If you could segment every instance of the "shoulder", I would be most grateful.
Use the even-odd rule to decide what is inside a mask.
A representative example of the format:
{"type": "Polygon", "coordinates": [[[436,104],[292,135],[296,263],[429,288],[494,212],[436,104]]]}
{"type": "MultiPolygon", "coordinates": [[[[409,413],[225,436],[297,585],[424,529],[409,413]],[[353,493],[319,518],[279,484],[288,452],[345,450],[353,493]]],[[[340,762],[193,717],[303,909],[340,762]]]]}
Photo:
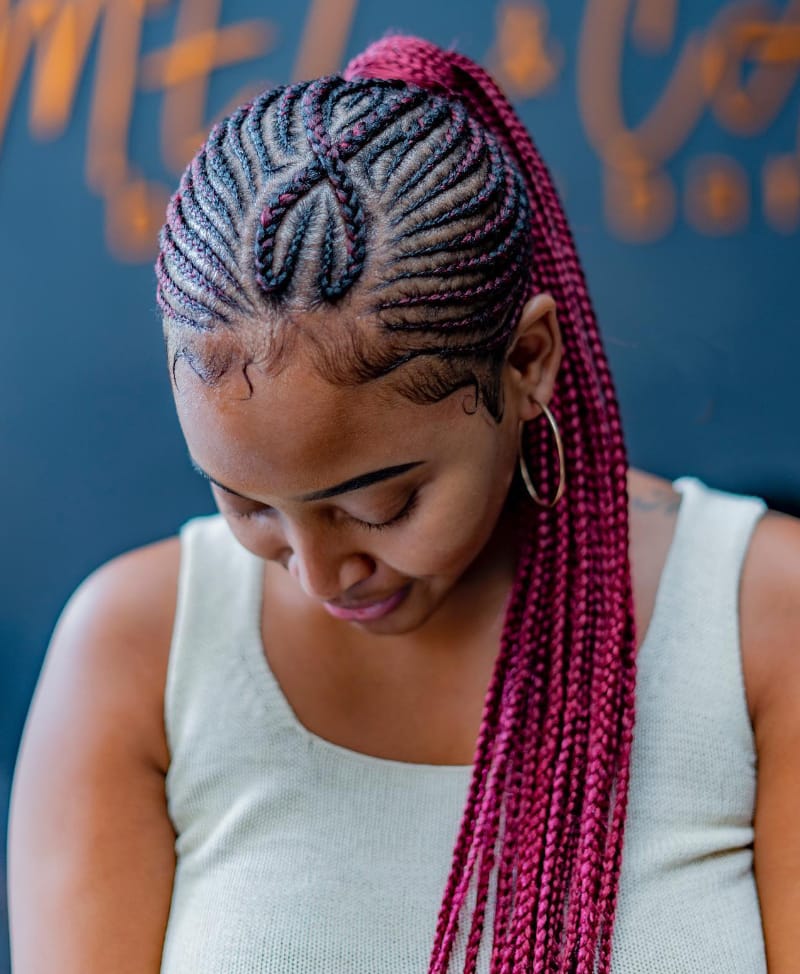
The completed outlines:
{"type": "Polygon", "coordinates": [[[800,827],[796,810],[800,804],[800,590],[800,520],[770,511],[762,518],[754,532],[743,568],[740,593],[741,648],[745,681],[753,726],[757,756],[758,782],[754,824],[754,863],[769,971],[787,972],[796,970],[797,918],[800,907],[800,827]]]}
{"type": "Polygon", "coordinates": [[[51,706],[68,706],[68,702],[91,694],[93,700],[106,701],[106,707],[95,716],[99,720],[113,711],[115,722],[124,722],[133,738],[157,767],[166,769],[168,758],[163,720],[164,688],[176,609],[180,554],[180,540],[176,537],[151,544],[116,557],[93,572],[76,590],[61,613],[46,656],[36,695],[41,697],[44,683],[51,706]]]}
{"type": "Polygon", "coordinates": [[[788,710],[787,717],[797,712],[797,701],[800,697],[800,519],[769,510],[755,528],[743,567],[740,594],[740,619],[742,655],[751,713],[756,732],[767,727],[777,714],[788,710]]]}
{"type": "Polygon", "coordinates": [[[100,969],[126,973],[158,970],[175,870],[174,833],[167,806],[164,775],[168,764],[162,713],[163,689],[175,607],[179,553],[177,540],[168,540],[117,558],[96,571],[81,585],[65,607],[52,638],[25,725],[13,780],[9,822],[8,864],[9,910],[14,969],[73,972],[100,969]]]}

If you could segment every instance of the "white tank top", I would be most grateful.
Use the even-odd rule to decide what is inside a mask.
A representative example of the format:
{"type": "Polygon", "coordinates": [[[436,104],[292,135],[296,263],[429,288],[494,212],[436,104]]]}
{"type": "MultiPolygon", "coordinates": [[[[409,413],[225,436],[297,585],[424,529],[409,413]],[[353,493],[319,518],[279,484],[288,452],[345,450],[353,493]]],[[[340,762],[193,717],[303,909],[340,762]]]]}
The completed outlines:
{"type": "MultiPolygon", "coordinates": [[[[165,719],[171,762],[166,781],[169,811],[177,833],[177,868],[162,963],[161,974],[425,974],[471,769],[410,764],[361,755],[320,738],[300,725],[269,668],[260,631],[263,562],[242,548],[219,515],[191,520],[183,527],[178,607],[165,691],[165,719]]],[[[638,657],[637,712],[628,813],[612,959],[612,974],[765,974],[766,967],[752,852],[756,776],[754,740],[747,712],[739,648],[737,584],[752,529],[765,508],[762,501],[715,492],[686,477],[674,485],[683,494],[676,529],[657,594],[653,617],[638,657]]],[[[488,971],[488,934],[478,970],[488,971]]],[[[462,970],[463,941],[450,970],[462,970]]]]}

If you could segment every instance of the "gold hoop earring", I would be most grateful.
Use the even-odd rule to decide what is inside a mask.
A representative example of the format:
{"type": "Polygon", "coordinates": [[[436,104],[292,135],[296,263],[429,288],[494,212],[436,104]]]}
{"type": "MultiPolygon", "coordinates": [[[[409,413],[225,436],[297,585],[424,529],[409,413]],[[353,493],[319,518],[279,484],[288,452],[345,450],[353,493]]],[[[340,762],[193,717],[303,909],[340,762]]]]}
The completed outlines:
{"type": "Polygon", "coordinates": [[[519,428],[519,467],[528,494],[535,503],[544,508],[551,509],[556,505],[563,495],[566,487],[565,459],[563,443],[557,423],[552,413],[546,405],[533,399],[535,404],[539,406],[547,420],[554,437],[557,449],[559,469],[559,483],[554,497],[549,501],[542,499],[533,484],[524,458],[523,443],[523,423],[519,428]]]}

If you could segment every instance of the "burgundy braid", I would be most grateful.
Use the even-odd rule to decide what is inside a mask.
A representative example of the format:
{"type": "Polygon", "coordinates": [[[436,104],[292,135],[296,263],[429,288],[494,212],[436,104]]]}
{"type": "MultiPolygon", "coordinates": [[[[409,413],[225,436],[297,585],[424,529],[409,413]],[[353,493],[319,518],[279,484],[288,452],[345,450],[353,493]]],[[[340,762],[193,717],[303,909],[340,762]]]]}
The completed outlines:
{"type": "MultiPolygon", "coordinates": [[[[496,849],[500,843],[490,972],[608,973],[625,821],[634,712],[635,638],[628,547],[626,456],[616,396],[585,281],[566,218],[546,168],[519,118],[488,73],[465,57],[411,37],[390,37],[371,47],[348,66],[344,77],[399,79],[464,103],[471,115],[498,138],[524,174],[530,206],[533,258],[530,289],[552,293],[558,309],[565,349],[559,387],[551,407],[563,433],[568,471],[568,495],[556,509],[533,512],[507,614],[495,676],[489,688],[475,758],[475,769],[439,917],[429,974],[446,974],[470,884],[477,887],[464,971],[474,973],[496,849]]],[[[526,452],[543,491],[554,490],[547,428],[541,422],[526,429],[526,452]]]]}
{"type": "MultiPolygon", "coordinates": [[[[346,264],[338,281],[333,278],[333,258],[331,252],[334,245],[331,233],[332,224],[329,220],[326,241],[326,252],[320,275],[320,291],[327,298],[336,297],[348,290],[360,274],[366,255],[366,221],[356,189],[341,159],[341,151],[349,151],[351,144],[347,139],[340,145],[332,142],[325,123],[323,107],[326,95],[335,86],[341,86],[340,78],[330,78],[316,85],[310,85],[303,94],[302,109],[307,128],[310,146],[322,166],[333,189],[335,198],[341,210],[346,240],[346,264]]],[[[362,131],[363,122],[357,122],[351,133],[353,138],[358,138],[362,131]]]]}
{"type": "MultiPolygon", "coordinates": [[[[412,189],[420,183],[439,166],[443,159],[450,155],[459,143],[469,124],[468,116],[462,106],[436,103],[419,121],[407,138],[407,145],[416,140],[422,140],[431,129],[436,127],[440,122],[448,122],[448,126],[439,142],[428,155],[427,160],[397,187],[392,201],[395,205],[408,195],[412,189]]],[[[403,217],[407,217],[420,202],[403,211],[403,217]]],[[[441,192],[441,184],[439,184],[436,192],[441,192]]]]}
{"type": "MultiPolygon", "coordinates": [[[[319,277],[320,294],[326,299],[336,298],[350,289],[360,275],[365,259],[366,219],[354,186],[343,163],[354,154],[372,134],[372,126],[376,120],[383,123],[420,101],[420,93],[403,92],[371,117],[358,119],[346,137],[334,142],[328,134],[323,106],[327,97],[343,86],[340,77],[318,79],[305,87],[300,98],[302,117],[309,145],[315,160],[296,173],[289,182],[278,186],[270,196],[261,212],[256,240],[256,278],[264,294],[280,294],[290,282],[303,237],[311,217],[311,212],[300,218],[300,231],[296,233],[280,270],[274,270],[274,253],[277,235],[286,214],[324,178],[331,184],[341,214],[346,243],[345,267],[337,280],[333,279],[333,221],[328,219],[319,277]]],[[[279,103],[278,120],[279,141],[282,147],[289,136],[289,120],[287,115],[299,94],[291,88],[292,99],[285,94],[279,103]]]]}

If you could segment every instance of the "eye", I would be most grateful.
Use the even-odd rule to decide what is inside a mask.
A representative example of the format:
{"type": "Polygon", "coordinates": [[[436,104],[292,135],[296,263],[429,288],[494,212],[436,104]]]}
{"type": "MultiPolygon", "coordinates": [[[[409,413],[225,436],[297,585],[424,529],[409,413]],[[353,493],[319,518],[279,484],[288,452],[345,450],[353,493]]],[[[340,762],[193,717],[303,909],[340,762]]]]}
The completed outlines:
{"type": "Polygon", "coordinates": [[[419,490],[414,490],[400,511],[389,519],[383,522],[377,523],[369,522],[358,519],[353,519],[361,526],[369,530],[383,530],[395,526],[408,518],[413,512],[416,506],[419,494],[419,490]]]}
{"type": "Polygon", "coordinates": [[[244,520],[254,520],[263,516],[270,515],[275,512],[273,508],[266,506],[262,506],[243,511],[234,509],[229,509],[229,513],[235,517],[244,520]]]}

